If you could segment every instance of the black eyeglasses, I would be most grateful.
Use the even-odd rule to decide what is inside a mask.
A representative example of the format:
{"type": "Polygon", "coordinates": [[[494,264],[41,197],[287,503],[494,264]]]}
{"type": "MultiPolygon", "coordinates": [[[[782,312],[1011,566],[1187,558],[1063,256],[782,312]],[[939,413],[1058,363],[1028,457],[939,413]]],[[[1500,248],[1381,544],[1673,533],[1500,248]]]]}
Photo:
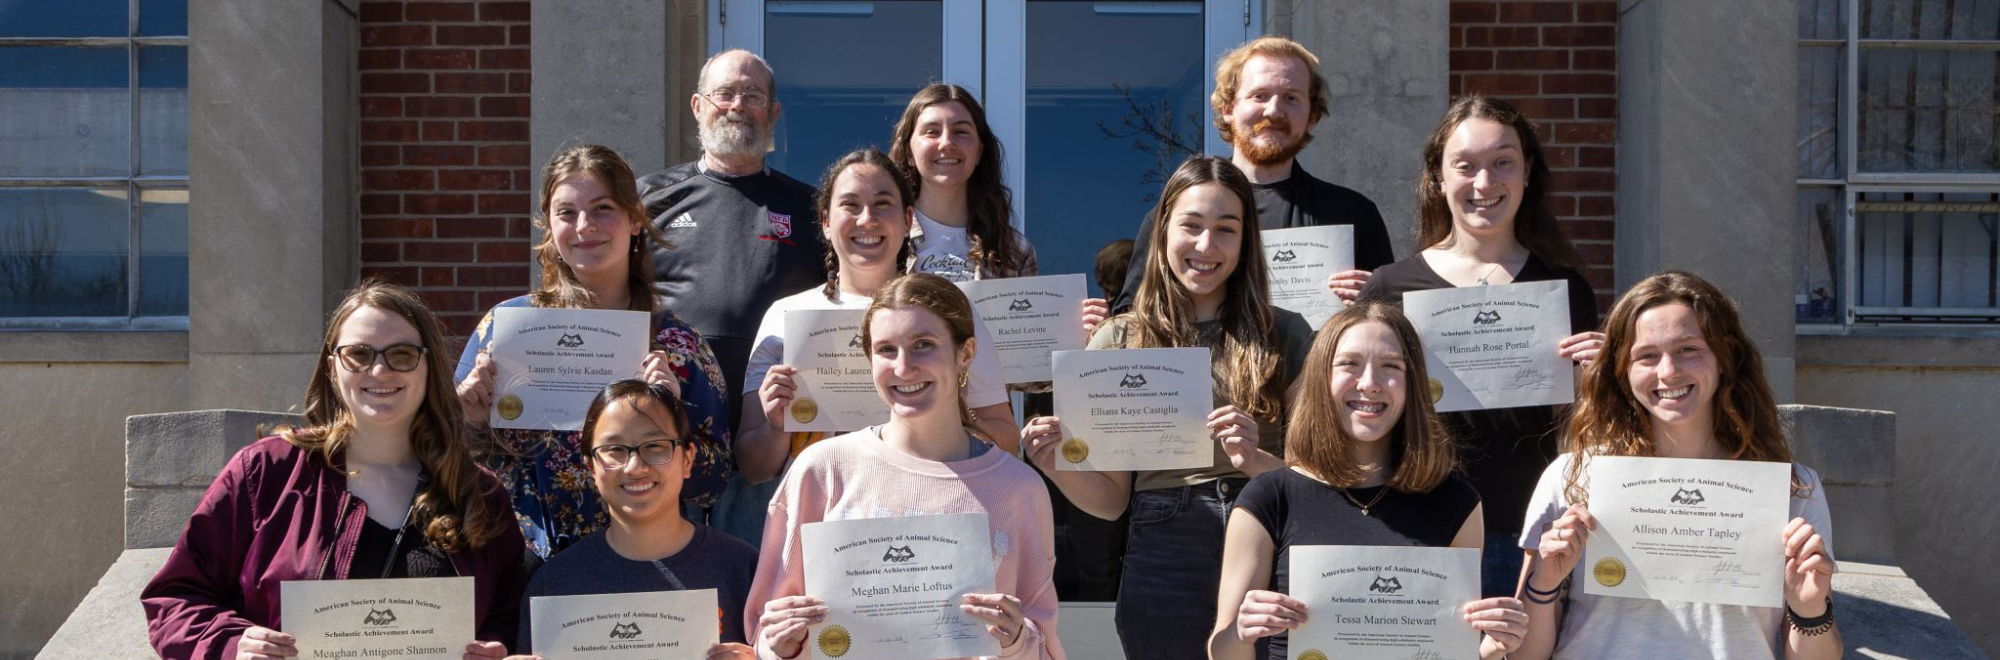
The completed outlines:
{"type": "Polygon", "coordinates": [[[416,344],[400,343],[381,349],[363,344],[353,344],[334,347],[334,353],[347,370],[355,372],[367,371],[376,363],[378,355],[392,371],[409,372],[415,370],[422,364],[427,348],[416,344]]]}
{"type": "Polygon", "coordinates": [[[635,452],[644,463],[655,466],[665,465],[673,461],[681,445],[680,441],[668,441],[662,440],[643,443],[637,447],[622,445],[597,445],[590,450],[595,459],[608,468],[617,469],[625,467],[635,452]]]}

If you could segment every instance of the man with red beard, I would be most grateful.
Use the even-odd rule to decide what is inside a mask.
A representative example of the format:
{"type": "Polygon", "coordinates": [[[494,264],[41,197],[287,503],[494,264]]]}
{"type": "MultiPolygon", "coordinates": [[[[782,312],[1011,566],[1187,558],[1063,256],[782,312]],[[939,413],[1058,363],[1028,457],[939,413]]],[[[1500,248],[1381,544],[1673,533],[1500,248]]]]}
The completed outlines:
{"type": "MultiPolygon", "coordinates": [[[[1263,37],[1244,44],[1224,55],[1217,65],[1215,90],[1210,98],[1219,135],[1234,148],[1231,160],[1251,180],[1261,228],[1265,230],[1326,225],[1353,225],[1356,269],[1333,275],[1328,282],[1329,294],[1353,302],[1373,270],[1394,261],[1388,230],[1375,203],[1357,191],[1317,179],[1300,167],[1295,157],[1313,138],[1311,131],[1328,112],[1326,83],[1317,70],[1318,58],[1296,42],[1280,37],[1263,37]]],[[[1113,303],[1115,313],[1128,310],[1145,268],[1136,258],[1128,269],[1123,289],[1113,303]]],[[[1151,227],[1143,221],[1135,239],[1134,254],[1145,254],[1151,227]]]]}

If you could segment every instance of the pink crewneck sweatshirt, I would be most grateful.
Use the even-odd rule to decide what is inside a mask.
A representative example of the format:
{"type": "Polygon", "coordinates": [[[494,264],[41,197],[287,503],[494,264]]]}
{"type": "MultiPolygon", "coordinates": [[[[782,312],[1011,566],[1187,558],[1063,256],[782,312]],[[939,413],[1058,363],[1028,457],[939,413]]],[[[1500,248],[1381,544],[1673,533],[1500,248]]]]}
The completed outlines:
{"type": "Polygon", "coordinates": [[[886,446],[875,427],[814,443],[799,456],[771,501],[756,575],[746,600],[745,631],[756,644],[759,657],[771,660],[812,659],[816,652],[809,640],[798,657],[781,659],[761,641],[759,621],[766,601],[805,593],[800,530],[804,525],[820,521],[962,513],[988,514],[996,565],[996,591],[1020,598],[1027,623],[1015,643],[1001,650],[1003,658],[1065,660],[1055,621],[1059,604],[1051,574],[1055,564],[1051,504],[1042,480],[1030,466],[994,448],[975,458],[946,463],[925,460],[886,446]]]}

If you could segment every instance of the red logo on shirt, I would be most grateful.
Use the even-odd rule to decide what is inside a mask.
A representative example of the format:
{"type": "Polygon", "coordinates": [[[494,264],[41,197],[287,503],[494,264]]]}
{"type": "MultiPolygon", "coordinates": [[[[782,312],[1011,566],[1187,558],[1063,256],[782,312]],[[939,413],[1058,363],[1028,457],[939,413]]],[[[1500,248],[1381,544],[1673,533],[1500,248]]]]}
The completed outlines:
{"type": "Polygon", "coordinates": [[[769,227],[771,236],[775,238],[782,239],[790,237],[792,233],[792,225],[791,216],[774,212],[768,214],[769,218],[769,227]]]}

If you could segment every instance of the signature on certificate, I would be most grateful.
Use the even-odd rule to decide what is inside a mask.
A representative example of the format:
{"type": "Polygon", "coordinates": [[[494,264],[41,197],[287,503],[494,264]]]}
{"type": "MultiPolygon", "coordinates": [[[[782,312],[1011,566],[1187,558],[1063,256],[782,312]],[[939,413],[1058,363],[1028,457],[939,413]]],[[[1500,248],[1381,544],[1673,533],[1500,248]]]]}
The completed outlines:
{"type": "Polygon", "coordinates": [[[1745,579],[1758,577],[1759,574],[1748,570],[1741,564],[1723,559],[1709,569],[1707,573],[1694,580],[1695,584],[1714,584],[1734,587],[1753,588],[1758,585],[1750,583],[1745,579]]]}
{"type": "Polygon", "coordinates": [[[1509,375],[1505,389],[1510,390],[1547,390],[1553,388],[1553,377],[1548,372],[1533,368],[1523,368],[1509,375]]]}
{"type": "Polygon", "coordinates": [[[920,639],[936,639],[941,638],[959,640],[976,638],[977,634],[972,630],[973,624],[963,620],[956,611],[952,610],[941,611],[931,623],[931,631],[920,639]]]}
{"type": "Polygon", "coordinates": [[[1409,656],[1408,660],[1442,660],[1442,656],[1438,652],[1428,649],[1422,649],[1409,656]]]}

